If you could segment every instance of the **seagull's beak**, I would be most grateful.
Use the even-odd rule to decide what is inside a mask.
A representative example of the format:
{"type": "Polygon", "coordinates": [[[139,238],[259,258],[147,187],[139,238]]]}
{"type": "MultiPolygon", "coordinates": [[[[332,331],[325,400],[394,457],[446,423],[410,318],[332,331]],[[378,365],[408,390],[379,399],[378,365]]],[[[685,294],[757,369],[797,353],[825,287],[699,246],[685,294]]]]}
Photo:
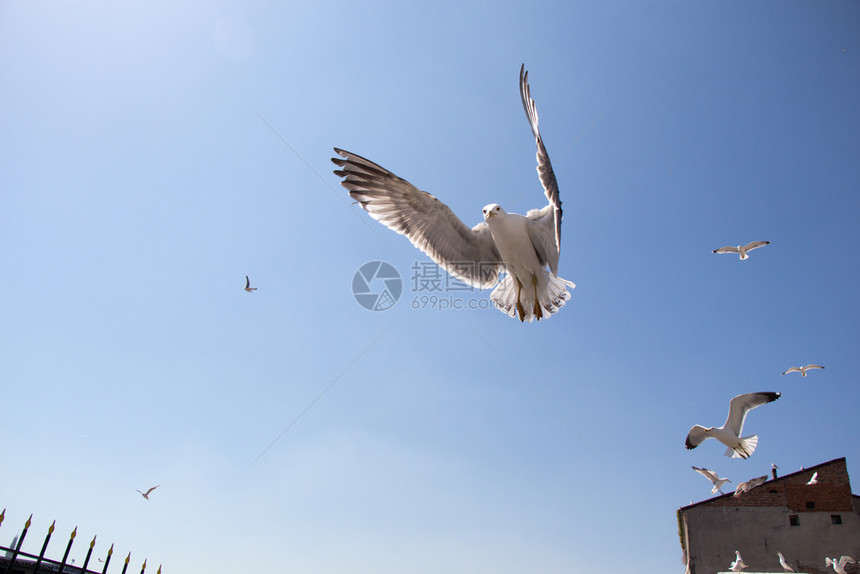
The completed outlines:
{"type": "Polygon", "coordinates": [[[488,219],[495,216],[497,214],[493,211],[489,211],[491,212],[488,212],[486,218],[488,219]]]}

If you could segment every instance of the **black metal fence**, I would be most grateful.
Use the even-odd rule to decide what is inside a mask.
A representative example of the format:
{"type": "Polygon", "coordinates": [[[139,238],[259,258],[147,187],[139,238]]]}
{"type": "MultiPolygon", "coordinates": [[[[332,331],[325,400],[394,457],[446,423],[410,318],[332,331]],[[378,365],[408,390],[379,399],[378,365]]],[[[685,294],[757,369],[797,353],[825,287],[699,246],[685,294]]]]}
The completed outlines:
{"type": "MultiPolygon", "coordinates": [[[[78,566],[68,562],[70,553],[77,534],[77,526],[71,533],[62,558],[60,561],[50,559],[45,556],[55,528],[55,520],[49,528],[38,556],[21,551],[22,545],[30,529],[32,518],[32,513],[25,523],[23,529],[10,547],[0,546],[0,574],[107,574],[114,550],[112,543],[104,558],[97,557],[97,562],[93,565],[100,569],[94,570],[88,569],[93,555],[96,542],[96,535],[91,541],[83,564],[78,566]]],[[[128,574],[131,557],[130,551],[124,561],[122,567],[121,574],[128,574]]],[[[145,574],[148,562],[144,560],[139,573],[145,574]]],[[[0,527],[2,527],[5,517],[5,508],[0,515],[0,527]]],[[[161,564],[156,573],[161,574],[161,564]]]]}

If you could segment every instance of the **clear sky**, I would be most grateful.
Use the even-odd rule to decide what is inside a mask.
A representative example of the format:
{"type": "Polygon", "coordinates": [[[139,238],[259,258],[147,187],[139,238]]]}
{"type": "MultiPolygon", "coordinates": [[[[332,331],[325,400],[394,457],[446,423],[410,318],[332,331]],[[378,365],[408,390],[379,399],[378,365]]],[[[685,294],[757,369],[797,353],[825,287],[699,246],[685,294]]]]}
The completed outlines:
{"type": "Polygon", "coordinates": [[[239,572],[263,563],[277,571],[321,574],[590,572],[682,572],[676,508],[709,497],[710,486],[690,465],[708,467],[737,482],[767,473],[774,462],[786,473],[843,456],[860,492],[860,453],[856,423],[860,264],[860,4],[854,1],[470,2],[256,2],[184,0],[119,2],[13,1],[0,2],[0,264],[1,506],[7,509],[0,540],[7,545],[32,511],[35,524],[24,548],[35,553],[52,519],[62,540],[77,524],[82,541],[71,556],[81,563],[86,543],[98,533],[97,554],[115,541],[117,553],[164,566],[164,573],[239,572]],[[547,321],[524,325],[492,309],[430,310],[421,298],[435,295],[485,308],[489,293],[416,290],[414,265],[423,270],[426,256],[352,204],[328,161],[335,146],[364,155],[440,198],[470,226],[481,221],[481,206],[495,202],[516,213],[546,204],[535,171],[535,148],[519,98],[516,75],[525,62],[565,209],[560,275],[578,284],[567,307],[547,321]],[[692,424],[722,425],[730,397],[750,391],[782,391],[782,398],[751,413],[744,431],[760,434],[759,448],[749,461],[728,459],[714,440],[688,452],[682,444],[692,424]],[[395,307],[374,313],[359,306],[350,290],[357,268],[377,259],[392,264],[402,276],[403,292],[395,307]],[[745,261],[710,251],[755,240],[772,241],[745,261]],[[827,366],[804,379],[781,371],[808,362],[827,366]],[[160,483],[149,502],[134,492],[160,483]],[[246,274],[258,291],[243,292],[246,274]]]}

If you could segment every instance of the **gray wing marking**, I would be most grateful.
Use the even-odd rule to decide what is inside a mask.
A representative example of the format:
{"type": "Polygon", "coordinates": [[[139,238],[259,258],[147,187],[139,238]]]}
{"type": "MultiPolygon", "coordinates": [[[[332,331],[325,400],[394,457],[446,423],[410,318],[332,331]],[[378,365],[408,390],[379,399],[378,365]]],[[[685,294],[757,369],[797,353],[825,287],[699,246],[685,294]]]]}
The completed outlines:
{"type": "Polygon", "coordinates": [[[378,165],[354,153],[335,148],[335,152],[343,158],[332,158],[332,162],[343,169],[333,171],[344,180],[340,183],[371,217],[407,238],[450,274],[476,288],[488,288],[496,284],[504,267],[488,227],[484,221],[470,229],[443,203],[431,194],[420,190],[410,183],[378,165]]]}

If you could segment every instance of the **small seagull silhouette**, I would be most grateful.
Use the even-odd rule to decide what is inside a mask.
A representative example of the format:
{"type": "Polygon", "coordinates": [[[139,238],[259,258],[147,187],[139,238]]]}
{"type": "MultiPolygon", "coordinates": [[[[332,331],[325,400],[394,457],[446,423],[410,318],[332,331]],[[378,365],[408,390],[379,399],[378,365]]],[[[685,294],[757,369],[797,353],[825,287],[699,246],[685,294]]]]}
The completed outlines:
{"type": "Polygon", "coordinates": [[[767,475],[759,477],[743,482],[737,485],[735,492],[733,496],[738,497],[742,494],[748,492],[754,488],[762,484],[767,481],[767,475]]]}
{"type": "Polygon", "coordinates": [[[246,276],[246,285],[244,289],[246,291],[250,293],[257,290],[257,288],[255,287],[250,287],[250,281],[247,275],[246,276]]]}
{"type": "Polygon", "coordinates": [[[731,565],[729,569],[733,572],[740,572],[744,569],[748,567],[744,562],[739,552],[736,549],[736,559],[731,565]]]}
{"type": "Polygon", "coordinates": [[[781,552],[777,551],[777,556],[778,554],[780,564],[783,568],[785,573],[792,573],[796,572],[788,563],[785,558],[781,552]]]}
{"type": "Polygon", "coordinates": [[[856,564],[856,562],[851,556],[843,555],[837,562],[837,560],[826,557],[825,562],[826,566],[832,566],[837,574],[846,574],[845,565],[850,563],[852,564],[856,564]]]}
{"type": "Polygon", "coordinates": [[[782,375],[794,372],[800,372],[803,377],[807,377],[807,371],[811,369],[824,369],[825,367],[819,365],[813,364],[803,366],[799,367],[792,367],[783,372],[782,375]]]}
{"type": "Polygon", "coordinates": [[[749,258],[748,252],[760,247],[767,245],[771,242],[767,241],[755,241],[743,246],[727,246],[714,250],[713,253],[719,254],[734,253],[738,253],[741,260],[745,260],[749,258]]]}
{"type": "Polygon", "coordinates": [[[145,492],[136,489],[143,497],[144,498],[148,500],[150,495],[154,490],[160,486],[161,485],[157,485],[155,486],[150,488],[145,492]]]}

